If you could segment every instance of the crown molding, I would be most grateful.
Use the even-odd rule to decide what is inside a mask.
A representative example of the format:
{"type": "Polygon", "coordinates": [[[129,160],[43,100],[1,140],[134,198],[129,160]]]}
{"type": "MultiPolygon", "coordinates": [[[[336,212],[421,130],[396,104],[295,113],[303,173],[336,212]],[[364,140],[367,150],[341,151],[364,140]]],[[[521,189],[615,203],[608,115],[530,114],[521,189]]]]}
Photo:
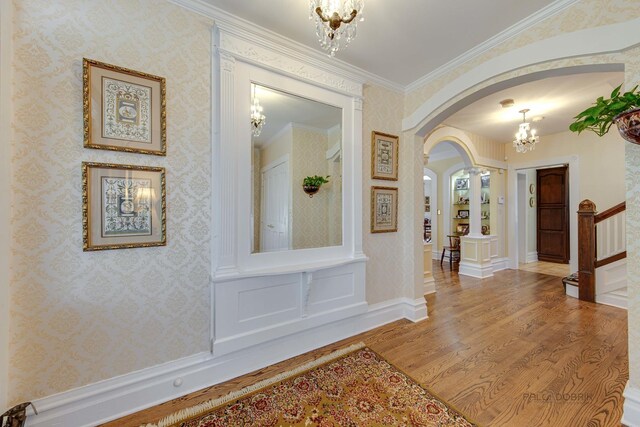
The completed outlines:
{"type": "Polygon", "coordinates": [[[579,1],[580,0],[558,0],[518,22],[506,29],[450,61],[409,84],[404,89],[405,93],[409,93],[419,88],[441,76],[451,72],[465,63],[472,60],[490,50],[552,16],[561,12],[579,1]]]}
{"type": "Polygon", "coordinates": [[[271,49],[296,60],[300,60],[325,71],[362,84],[367,83],[375,84],[396,92],[404,93],[404,86],[338,59],[330,57],[308,46],[274,32],[249,21],[231,14],[202,0],[166,0],[172,3],[214,20],[216,26],[221,29],[242,39],[251,41],[251,43],[271,49]]]}

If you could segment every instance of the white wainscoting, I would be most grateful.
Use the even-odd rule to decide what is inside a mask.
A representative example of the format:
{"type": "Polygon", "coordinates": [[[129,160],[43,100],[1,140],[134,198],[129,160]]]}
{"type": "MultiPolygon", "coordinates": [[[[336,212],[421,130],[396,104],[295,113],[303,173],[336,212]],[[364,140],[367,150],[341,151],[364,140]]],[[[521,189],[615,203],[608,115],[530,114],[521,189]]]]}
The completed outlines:
{"type": "Polygon", "coordinates": [[[365,270],[365,260],[359,260],[343,265],[311,271],[303,271],[287,274],[218,280],[213,283],[214,346],[214,355],[223,355],[338,320],[363,313],[367,311],[364,282],[365,270]]]}
{"type": "Polygon", "coordinates": [[[626,258],[601,267],[596,269],[596,302],[617,307],[626,309],[628,300],[627,287],[627,260],[626,258]]]}
{"type": "Polygon", "coordinates": [[[61,393],[34,401],[40,415],[29,414],[26,427],[89,427],[122,417],[140,410],[225,381],[343,339],[403,318],[413,321],[427,319],[425,299],[411,300],[404,297],[365,307],[363,313],[309,328],[224,355],[215,355],[205,352],[61,393]]]}

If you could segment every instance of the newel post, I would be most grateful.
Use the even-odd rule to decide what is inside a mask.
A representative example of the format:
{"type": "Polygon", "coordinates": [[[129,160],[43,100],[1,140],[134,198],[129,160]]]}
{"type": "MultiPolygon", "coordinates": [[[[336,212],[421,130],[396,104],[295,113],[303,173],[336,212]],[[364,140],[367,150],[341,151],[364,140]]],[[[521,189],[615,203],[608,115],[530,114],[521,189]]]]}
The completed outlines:
{"type": "Polygon", "coordinates": [[[579,299],[584,301],[595,302],[595,271],[596,249],[595,216],[597,212],[595,203],[587,199],[579,203],[578,218],[578,269],[579,299]]]}

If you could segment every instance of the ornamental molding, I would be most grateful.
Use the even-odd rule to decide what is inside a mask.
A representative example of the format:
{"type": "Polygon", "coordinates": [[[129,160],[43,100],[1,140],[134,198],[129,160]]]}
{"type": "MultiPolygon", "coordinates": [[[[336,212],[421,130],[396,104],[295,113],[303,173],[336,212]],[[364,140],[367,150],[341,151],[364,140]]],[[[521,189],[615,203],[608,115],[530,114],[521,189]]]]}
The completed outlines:
{"type": "Polygon", "coordinates": [[[254,38],[245,38],[245,34],[237,34],[229,32],[229,28],[217,26],[217,48],[221,55],[226,55],[245,62],[268,68],[298,79],[358,98],[362,97],[362,83],[346,77],[337,73],[314,64],[310,58],[297,58],[282,50],[282,48],[263,40],[261,44],[257,43],[254,38]]]}

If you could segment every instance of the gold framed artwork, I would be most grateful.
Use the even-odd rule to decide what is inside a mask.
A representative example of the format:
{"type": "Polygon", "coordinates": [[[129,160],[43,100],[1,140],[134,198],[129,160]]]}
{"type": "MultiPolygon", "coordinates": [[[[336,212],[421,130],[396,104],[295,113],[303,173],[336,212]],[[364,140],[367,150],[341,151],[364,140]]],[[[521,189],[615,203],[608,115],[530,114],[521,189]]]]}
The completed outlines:
{"type": "Polygon", "coordinates": [[[83,209],[83,251],[159,246],[166,245],[166,197],[165,168],[155,167],[82,162],[83,209]]]}
{"type": "Polygon", "coordinates": [[[83,63],[83,107],[84,129],[84,147],[91,148],[166,156],[166,86],[164,78],[141,72],[84,58],[83,63]]]}
{"type": "Polygon", "coordinates": [[[373,186],[371,189],[371,233],[397,232],[398,188],[388,187],[373,186]]]}
{"type": "Polygon", "coordinates": [[[398,151],[399,137],[384,133],[373,131],[372,134],[372,179],[377,179],[398,181],[398,151]]]}

